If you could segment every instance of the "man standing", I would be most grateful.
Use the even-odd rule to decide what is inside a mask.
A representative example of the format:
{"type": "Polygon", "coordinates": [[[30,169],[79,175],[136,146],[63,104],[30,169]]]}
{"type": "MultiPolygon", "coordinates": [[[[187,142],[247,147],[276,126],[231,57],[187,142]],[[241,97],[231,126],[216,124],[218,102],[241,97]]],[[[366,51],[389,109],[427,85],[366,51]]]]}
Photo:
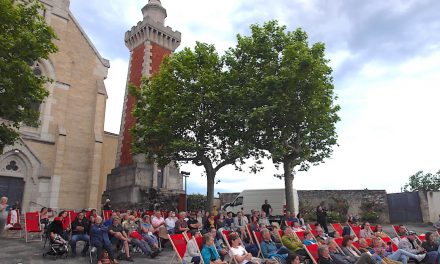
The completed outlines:
{"type": "Polygon", "coordinates": [[[273,209],[269,203],[268,205],[268,200],[265,200],[264,204],[261,206],[261,210],[266,213],[267,216],[271,216],[273,211],[273,209]]]}

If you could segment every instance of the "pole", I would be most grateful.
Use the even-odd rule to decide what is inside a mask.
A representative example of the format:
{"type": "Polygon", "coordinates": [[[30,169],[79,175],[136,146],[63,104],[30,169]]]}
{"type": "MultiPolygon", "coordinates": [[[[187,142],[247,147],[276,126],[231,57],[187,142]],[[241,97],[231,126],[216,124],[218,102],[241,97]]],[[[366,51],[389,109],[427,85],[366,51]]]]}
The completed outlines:
{"type": "Polygon", "coordinates": [[[187,179],[190,175],[190,172],[181,171],[182,176],[185,178],[185,211],[189,210],[188,209],[188,205],[187,192],[187,179]]]}

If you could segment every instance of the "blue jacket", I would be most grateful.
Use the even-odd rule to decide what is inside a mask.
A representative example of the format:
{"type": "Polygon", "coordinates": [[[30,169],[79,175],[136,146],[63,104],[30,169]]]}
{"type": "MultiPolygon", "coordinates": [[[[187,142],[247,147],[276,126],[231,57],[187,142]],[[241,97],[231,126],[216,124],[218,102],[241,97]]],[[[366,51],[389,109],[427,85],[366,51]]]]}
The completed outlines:
{"type": "Polygon", "coordinates": [[[210,246],[204,245],[202,249],[201,253],[203,260],[204,263],[208,263],[208,264],[212,261],[214,261],[218,259],[220,259],[220,257],[215,246],[215,245],[210,246]]]}
{"type": "Polygon", "coordinates": [[[111,243],[108,236],[108,227],[103,226],[99,226],[95,224],[94,223],[91,227],[90,232],[90,241],[92,246],[99,247],[103,247],[103,245],[111,245],[111,243]]]}
{"type": "Polygon", "coordinates": [[[278,249],[277,245],[272,241],[267,241],[263,240],[261,244],[260,243],[262,253],[264,258],[270,258],[272,255],[277,253],[278,249]]]}

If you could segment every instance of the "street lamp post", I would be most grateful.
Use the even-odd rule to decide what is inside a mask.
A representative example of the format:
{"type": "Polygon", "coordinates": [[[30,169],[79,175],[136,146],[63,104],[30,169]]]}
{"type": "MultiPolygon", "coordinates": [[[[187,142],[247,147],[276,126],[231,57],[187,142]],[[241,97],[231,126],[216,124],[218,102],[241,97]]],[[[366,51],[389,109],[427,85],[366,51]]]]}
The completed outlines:
{"type": "Polygon", "coordinates": [[[188,204],[187,201],[187,179],[190,175],[190,172],[182,171],[181,172],[182,175],[185,179],[185,211],[187,211],[188,204]]]}

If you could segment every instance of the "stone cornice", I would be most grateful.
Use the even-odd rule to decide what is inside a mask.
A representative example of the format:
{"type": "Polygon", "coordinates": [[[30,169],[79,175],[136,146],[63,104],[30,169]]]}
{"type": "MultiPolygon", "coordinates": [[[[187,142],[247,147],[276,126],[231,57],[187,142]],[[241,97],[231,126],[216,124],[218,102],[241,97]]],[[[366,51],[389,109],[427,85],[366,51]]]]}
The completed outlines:
{"type": "Polygon", "coordinates": [[[145,17],[143,21],[138,22],[137,26],[133,26],[131,30],[125,33],[125,43],[128,49],[132,50],[139,45],[146,41],[150,41],[170,50],[173,51],[180,45],[181,39],[181,33],[178,31],[173,31],[171,27],[165,26],[159,23],[154,21],[149,17],[145,17]]]}

